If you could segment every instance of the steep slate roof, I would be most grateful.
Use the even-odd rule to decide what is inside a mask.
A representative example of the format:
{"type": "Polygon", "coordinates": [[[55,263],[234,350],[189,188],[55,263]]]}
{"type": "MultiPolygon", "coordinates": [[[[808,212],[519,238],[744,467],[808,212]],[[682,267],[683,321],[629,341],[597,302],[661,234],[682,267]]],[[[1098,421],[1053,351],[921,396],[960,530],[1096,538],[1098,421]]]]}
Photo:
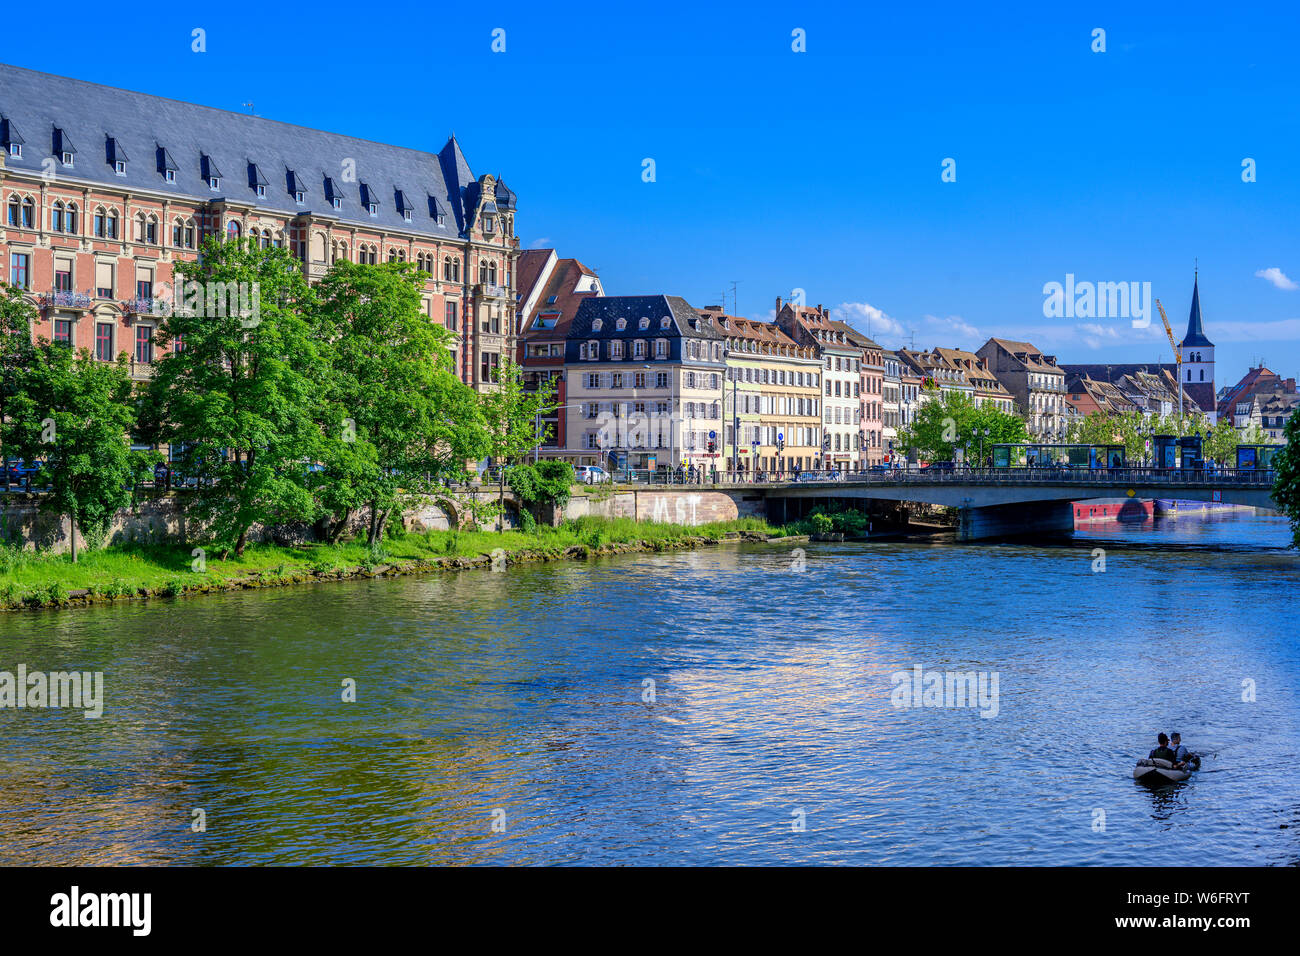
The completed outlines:
{"type": "Polygon", "coordinates": [[[570,326],[568,337],[582,339],[593,337],[592,321],[598,318],[602,319],[602,329],[596,334],[602,338],[615,337],[631,339],[665,337],[664,332],[695,335],[707,338],[722,338],[719,332],[701,318],[700,314],[681,297],[661,294],[637,296],[587,297],[582,301],[570,326]],[[646,317],[651,320],[649,329],[640,331],[638,319],[646,317]],[[660,319],[666,315],[671,319],[670,329],[660,329],[660,319]],[[619,332],[614,324],[619,317],[627,320],[626,328],[619,332]]]}
{"type": "Polygon", "coordinates": [[[1184,347],[1192,346],[1199,347],[1213,347],[1213,343],[1206,337],[1203,328],[1199,296],[1198,279],[1194,277],[1194,286],[1192,302],[1190,307],[1187,331],[1180,345],[1184,347]]]}
{"type": "Polygon", "coordinates": [[[7,167],[40,173],[42,161],[52,155],[54,130],[63,129],[66,139],[87,143],[113,140],[133,159],[124,176],[117,175],[101,149],[78,152],[73,169],[55,168],[60,180],[93,182],[114,189],[146,190],[204,203],[223,198],[292,217],[306,212],[362,226],[453,238],[464,233],[466,190],[476,180],[453,136],[438,155],[248,115],[115,88],[0,64],[0,112],[27,138],[22,157],[6,156],[7,167]],[[372,218],[360,205],[359,182],[369,182],[380,197],[378,215],[372,218]],[[251,162],[272,180],[265,197],[258,197],[245,172],[251,162]],[[281,171],[293,170],[307,189],[307,206],[298,206],[281,171]],[[394,191],[405,188],[416,209],[410,224],[393,205],[394,191]],[[334,210],[323,197],[325,177],[331,177],[344,195],[341,210],[334,210]],[[439,227],[422,198],[426,194],[454,214],[439,227]],[[223,171],[220,192],[211,191],[201,172],[206,165],[223,171]],[[170,157],[176,166],[176,183],[167,183],[154,157],[170,157]],[[344,160],[354,161],[357,182],[343,182],[344,160]]]}

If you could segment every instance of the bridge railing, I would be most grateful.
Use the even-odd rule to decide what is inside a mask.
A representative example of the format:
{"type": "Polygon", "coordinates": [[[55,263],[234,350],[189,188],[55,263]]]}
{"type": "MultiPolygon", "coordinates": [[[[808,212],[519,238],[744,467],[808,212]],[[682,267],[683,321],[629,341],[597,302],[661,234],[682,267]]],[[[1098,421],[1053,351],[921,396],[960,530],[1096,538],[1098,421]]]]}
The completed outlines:
{"type": "Polygon", "coordinates": [[[1269,488],[1274,482],[1273,470],[1233,469],[1165,469],[1141,466],[1114,468],[1056,467],[965,468],[958,466],[949,468],[932,467],[918,470],[890,469],[857,472],[825,471],[764,471],[734,472],[704,468],[664,470],[621,470],[611,473],[612,482],[618,485],[694,485],[717,486],[774,485],[835,487],[844,485],[967,484],[1007,485],[1044,484],[1115,485],[1167,485],[1174,487],[1198,484],[1219,486],[1269,488]]]}

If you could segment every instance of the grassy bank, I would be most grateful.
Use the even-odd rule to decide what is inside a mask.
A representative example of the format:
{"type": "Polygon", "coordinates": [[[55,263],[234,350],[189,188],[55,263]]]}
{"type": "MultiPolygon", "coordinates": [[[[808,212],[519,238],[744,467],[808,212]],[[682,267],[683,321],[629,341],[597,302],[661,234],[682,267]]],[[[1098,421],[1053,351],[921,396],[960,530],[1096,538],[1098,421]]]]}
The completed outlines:
{"type": "Polygon", "coordinates": [[[190,546],[133,544],[81,552],[76,565],[65,555],[26,551],[0,545],[0,609],[55,607],[76,603],[258,587],[394,573],[416,573],[488,565],[495,550],[505,551],[507,562],[545,560],[633,550],[667,550],[738,537],[764,538],[786,532],[759,519],[742,519],[691,527],[635,521],[631,519],[580,518],[553,528],[539,526],[531,532],[437,531],[391,535],[373,550],[362,540],[331,545],[312,543],[289,547],[266,544],[251,544],[240,558],[221,561],[209,555],[199,571],[190,546]]]}

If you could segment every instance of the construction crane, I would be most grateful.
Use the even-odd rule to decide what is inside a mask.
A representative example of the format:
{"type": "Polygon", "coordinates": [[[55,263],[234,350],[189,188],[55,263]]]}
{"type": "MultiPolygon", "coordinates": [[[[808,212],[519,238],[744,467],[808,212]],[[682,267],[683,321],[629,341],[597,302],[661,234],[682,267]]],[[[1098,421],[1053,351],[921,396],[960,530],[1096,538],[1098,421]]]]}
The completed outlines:
{"type": "Polygon", "coordinates": [[[1174,336],[1172,328],[1165,311],[1159,299],[1155,299],[1155,303],[1161,316],[1165,330],[1173,351],[1176,362],[1176,376],[1178,384],[1179,414],[1181,420],[1184,413],[1182,362],[1181,350],[1174,336]]]}

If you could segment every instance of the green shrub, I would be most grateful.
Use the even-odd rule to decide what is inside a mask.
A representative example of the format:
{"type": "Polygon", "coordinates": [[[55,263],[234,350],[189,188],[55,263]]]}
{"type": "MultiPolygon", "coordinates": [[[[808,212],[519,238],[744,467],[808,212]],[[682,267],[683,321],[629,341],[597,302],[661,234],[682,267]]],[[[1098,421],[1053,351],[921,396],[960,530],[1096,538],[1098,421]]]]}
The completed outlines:
{"type": "Polygon", "coordinates": [[[183,594],[185,590],[185,584],[181,581],[177,579],[172,579],[165,584],[162,590],[164,595],[174,597],[183,594]]]}
{"type": "Polygon", "coordinates": [[[809,516],[809,520],[813,528],[813,533],[818,534],[826,534],[831,533],[834,526],[834,522],[830,516],[819,511],[813,513],[809,516]]]}
{"type": "Polygon", "coordinates": [[[530,511],[522,508],[519,514],[520,520],[520,527],[523,532],[528,534],[532,534],[536,533],[538,525],[536,520],[530,511]]]}

